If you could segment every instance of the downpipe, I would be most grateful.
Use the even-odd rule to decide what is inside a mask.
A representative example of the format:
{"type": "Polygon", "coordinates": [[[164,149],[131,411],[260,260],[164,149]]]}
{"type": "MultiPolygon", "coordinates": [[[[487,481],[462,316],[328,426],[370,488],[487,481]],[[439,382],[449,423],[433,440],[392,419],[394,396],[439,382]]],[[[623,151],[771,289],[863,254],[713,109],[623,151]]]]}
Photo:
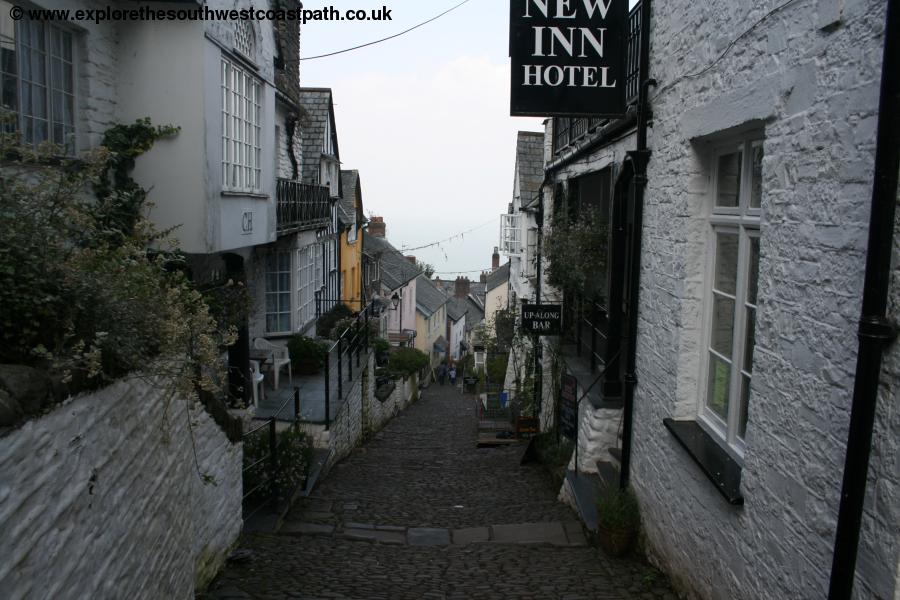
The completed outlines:
{"type": "Polygon", "coordinates": [[[875,162],[875,169],[861,316],[858,331],[859,345],[849,430],[828,600],[850,600],[853,588],[877,402],[878,390],[884,352],[897,337],[897,327],[887,316],[900,154],[900,34],[900,0],[888,0],[887,8],[875,162]]]}

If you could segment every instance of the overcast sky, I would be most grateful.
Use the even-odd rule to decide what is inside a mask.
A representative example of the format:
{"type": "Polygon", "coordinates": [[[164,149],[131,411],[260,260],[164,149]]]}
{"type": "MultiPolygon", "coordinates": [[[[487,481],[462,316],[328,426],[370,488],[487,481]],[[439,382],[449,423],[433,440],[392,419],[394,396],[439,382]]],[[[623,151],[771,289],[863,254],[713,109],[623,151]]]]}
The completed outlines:
{"type": "MultiPolygon", "coordinates": [[[[360,170],[366,214],[385,217],[388,240],[397,248],[421,246],[484,225],[464,237],[437,247],[407,252],[434,265],[439,272],[476,270],[490,267],[492,250],[498,243],[500,215],[511,201],[517,130],[542,131],[541,119],[509,117],[508,3],[501,0],[472,0],[436,21],[396,39],[338,56],[301,62],[301,82],[303,86],[333,88],[342,168],[360,170]]],[[[332,0],[337,9],[390,7],[392,22],[311,22],[304,25],[301,36],[301,57],[307,57],[342,49],[400,32],[457,4],[461,0],[332,0]]],[[[307,1],[304,8],[318,8],[324,3],[307,1]]]]}

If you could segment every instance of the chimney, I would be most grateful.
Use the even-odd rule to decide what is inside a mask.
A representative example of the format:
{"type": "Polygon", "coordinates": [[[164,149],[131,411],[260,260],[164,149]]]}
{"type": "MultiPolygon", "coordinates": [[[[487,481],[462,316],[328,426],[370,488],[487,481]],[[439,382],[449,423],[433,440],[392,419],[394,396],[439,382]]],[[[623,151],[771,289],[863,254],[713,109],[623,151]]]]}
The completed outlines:
{"type": "Polygon", "coordinates": [[[386,234],[386,226],[382,217],[372,216],[369,221],[367,232],[374,237],[385,238],[386,234]]]}
{"type": "Polygon", "coordinates": [[[480,277],[480,283],[486,284],[488,276],[488,273],[486,272],[481,272],[480,277]]]}
{"type": "Polygon", "coordinates": [[[492,271],[497,270],[500,265],[500,261],[499,248],[494,246],[494,251],[492,257],[492,271]]]}
{"type": "Polygon", "coordinates": [[[455,281],[455,292],[454,294],[456,298],[463,299],[469,294],[470,290],[470,280],[466,277],[458,276],[455,281]]]}
{"type": "Polygon", "coordinates": [[[414,265],[416,264],[416,257],[411,255],[405,257],[408,261],[414,265]]]}

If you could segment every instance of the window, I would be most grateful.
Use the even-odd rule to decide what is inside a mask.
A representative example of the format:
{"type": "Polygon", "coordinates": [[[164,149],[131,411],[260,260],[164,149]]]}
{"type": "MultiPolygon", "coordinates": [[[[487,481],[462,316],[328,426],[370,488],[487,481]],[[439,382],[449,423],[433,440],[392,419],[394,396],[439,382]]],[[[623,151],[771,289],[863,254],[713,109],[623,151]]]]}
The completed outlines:
{"type": "Polygon", "coordinates": [[[257,79],[248,72],[228,60],[222,59],[222,91],[223,113],[222,135],[223,143],[223,186],[227,191],[254,192],[260,189],[261,141],[261,88],[257,79]]]}
{"type": "Polygon", "coordinates": [[[322,244],[313,244],[298,251],[298,326],[301,327],[316,317],[315,296],[322,284],[322,244]]]}
{"type": "Polygon", "coordinates": [[[249,20],[238,20],[234,22],[234,49],[239,52],[247,58],[253,60],[255,56],[255,33],[252,25],[249,20]]]}
{"type": "Polygon", "coordinates": [[[3,111],[15,114],[13,122],[3,126],[4,131],[20,131],[23,144],[34,146],[48,141],[63,147],[66,153],[74,153],[74,97],[74,63],[73,34],[69,31],[52,24],[27,20],[13,21],[9,16],[10,4],[0,0],[0,105],[3,111]]]}
{"type": "Polygon", "coordinates": [[[266,256],[266,333],[286,333],[291,331],[291,255],[287,252],[275,252],[266,256]]]}
{"type": "Polygon", "coordinates": [[[501,216],[501,252],[507,255],[521,255],[523,250],[522,237],[520,224],[521,214],[505,214],[501,216]]]}
{"type": "Polygon", "coordinates": [[[755,334],[760,246],[760,218],[763,145],[761,140],[747,140],[716,150],[712,163],[712,208],[710,218],[710,246],[711,266],[707,313],[708,331],[705,365],[704,401],[701,410],[702,419],[724,438],[729,445],[742,453],[746,431],[755,334]]]}

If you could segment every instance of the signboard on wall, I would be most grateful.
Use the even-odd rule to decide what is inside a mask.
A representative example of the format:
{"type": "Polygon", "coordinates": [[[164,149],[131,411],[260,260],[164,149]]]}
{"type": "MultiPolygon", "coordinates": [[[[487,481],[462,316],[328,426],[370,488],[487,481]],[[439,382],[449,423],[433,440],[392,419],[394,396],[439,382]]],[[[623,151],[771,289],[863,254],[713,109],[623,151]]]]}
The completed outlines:
{"type": "Polygon", "coordinates": [[[559,415],[560,431],[564,436],[573,441],[576,441],[577,433],[577,379],[571,375],[564,375],[562,378],[560,394],[560,406],[559,415]]]}
{"type": "Polygon", "coordinates": [[[560,335],[562,327],[562,306],[553,304],[524,304],[522,308],[522,328],[524,332],[536,335],[560,335]]]}
{"type": "Polygon", "coordinates": [[[616,118],[624,116],[626,75],[624,62],[629,0],[510,0],[511,116],[586,116],[616,118]]]}

